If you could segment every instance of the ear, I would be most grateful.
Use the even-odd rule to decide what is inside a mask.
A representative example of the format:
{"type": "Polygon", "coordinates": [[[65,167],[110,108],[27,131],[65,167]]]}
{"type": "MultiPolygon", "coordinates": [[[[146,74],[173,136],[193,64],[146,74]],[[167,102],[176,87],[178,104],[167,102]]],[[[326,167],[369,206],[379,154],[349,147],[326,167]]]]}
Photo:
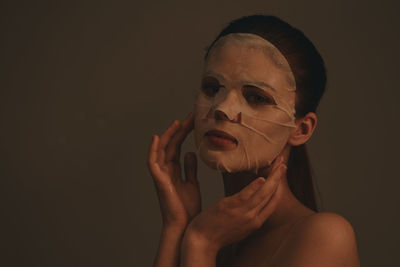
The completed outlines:
{"type": "Polygon", "coordinates": [[[297,146],[305,143],[309,140],[313,133],[317,123],[317,117],[315,113],[311,112],[310,112],[301,118],[296,120],[296,128],[292,130],[288,140],[288,143],[293,146],[297,146]]]}

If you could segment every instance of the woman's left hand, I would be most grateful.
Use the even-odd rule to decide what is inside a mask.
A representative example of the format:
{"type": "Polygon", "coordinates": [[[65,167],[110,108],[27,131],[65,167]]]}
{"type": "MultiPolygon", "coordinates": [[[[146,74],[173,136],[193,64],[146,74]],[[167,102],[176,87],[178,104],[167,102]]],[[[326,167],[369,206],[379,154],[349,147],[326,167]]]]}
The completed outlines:
{"type": "Polygon", "coordinates": [[[280,157],[272,166],[272,170],[267,179],[260,177],[253,181],[239,192],[231,196],[222,199],[202,212],[191,221],[185,234],[183,246],[195,246],[200,249],[207,249],[211,254],[216,254],[220,248],[229,244],[243,239],[252,232],[261,227],[274,210],[278,201],[278,197],[274,194],[280,182],[280,179],[286,171],[286,166],[282,164],[283,160],[280,157]]]}

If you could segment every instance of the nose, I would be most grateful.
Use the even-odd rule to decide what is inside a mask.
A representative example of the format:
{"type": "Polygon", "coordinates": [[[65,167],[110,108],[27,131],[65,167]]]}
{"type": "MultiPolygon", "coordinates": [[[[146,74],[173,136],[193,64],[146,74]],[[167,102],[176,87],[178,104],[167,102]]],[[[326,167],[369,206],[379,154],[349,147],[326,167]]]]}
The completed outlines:
{"type": "Polygon", "coordinates": [[[223,110],[219,109],[215,109],[214,114],[215,121],[216,120],[226,120],[235,123],[239,123],[241,120],[241,114],[240,112],[235,114],[234,116],[228,116],[223,110]]]}
{"type": "Polygon", "coordinates": [[[240,100],[238,94],[235,90],[231,90],[226,93],[226,95],[218,100],[213,106],[210,110],[208,115],[210,119],[212,117],[217,121],[229,121],[235,123],[241,123],[241,109],[240,100]]]}
{"type": "Polygon", "coordinates": [[[215,120],[226,120],[235,123],[239,123],[241,120],[240,104],[239,97],[237,94],[236,90],[230,90],[222,101],[218,103],[215,107],[214,112],[214,116],[215,120]]]}

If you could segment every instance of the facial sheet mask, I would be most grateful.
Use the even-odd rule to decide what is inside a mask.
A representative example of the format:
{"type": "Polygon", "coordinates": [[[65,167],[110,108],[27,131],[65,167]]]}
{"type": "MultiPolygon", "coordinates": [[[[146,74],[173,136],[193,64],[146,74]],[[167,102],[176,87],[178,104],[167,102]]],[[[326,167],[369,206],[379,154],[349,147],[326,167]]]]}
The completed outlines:
{"type": "Polygon", "coordinates": [[[210,97],[201,88],[198,93],[195,106],[195,139],[198,152],[202,160],[210,167],[225,172],[236,172],[250,170],[257,172],[260,168],[270,165],[286,145],[290,132],[295,126],[295,79],[288,63],[284,57],[276,47],[266,40],[254,34],[235,33],[224,36],[216,42],[211,50],[206,63],[203,76],[215,78],[221,86],[216,94],[210,97]],[[230,150],[223,150],[210,147],[204,134],[212,130],[216,130],[225,132],[237,139],[237,146],[230,150]],[[243,87],[256,87],[265,91],[274,100],[273,104],[252,105],[245,96],[243,87]],[[260,61],[248,61],[249,55],[255,55],[262,58],[260,67],[256,64],[260,61]],[[222,120],[215,117],[217,112],[227,118],[222,120]],[[230,55],[228,51],[235,51],[230,55]],[[228,66],[223,62],[227,62],[228,66]]]}

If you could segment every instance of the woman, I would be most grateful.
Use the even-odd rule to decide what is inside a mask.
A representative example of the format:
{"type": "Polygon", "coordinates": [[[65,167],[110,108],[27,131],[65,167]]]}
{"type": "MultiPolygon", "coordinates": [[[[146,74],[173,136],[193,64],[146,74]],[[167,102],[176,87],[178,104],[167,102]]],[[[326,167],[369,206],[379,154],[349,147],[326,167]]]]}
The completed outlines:
{"type": "Polygon", "coordinates": [[[207,50],[201,86],[196,102],[194,115],[190,114],[182,123],[175,121],[160,137],[155,135],[150,148],[148,164],[157,189],[163,220],[163,228],[155,266],[292,266],[359,266],[357,248],[353,229],[347,220],[337,214],[317,211],[305,143],[309,140],[317,124],[316,108],[325,89],[326,79],[324,63],[314,46],[301,32],[276,17],[256,15],[241,18],[230,23],[219,35],[207,50]],[[201,212],[200,193],[196,175],[196,157],[194,153],[186,153],[184,161],[185,180],[181,179],[180,146],[193,127],[199,155],[206,164],[222,173],[226,197],[201,212]]]}

